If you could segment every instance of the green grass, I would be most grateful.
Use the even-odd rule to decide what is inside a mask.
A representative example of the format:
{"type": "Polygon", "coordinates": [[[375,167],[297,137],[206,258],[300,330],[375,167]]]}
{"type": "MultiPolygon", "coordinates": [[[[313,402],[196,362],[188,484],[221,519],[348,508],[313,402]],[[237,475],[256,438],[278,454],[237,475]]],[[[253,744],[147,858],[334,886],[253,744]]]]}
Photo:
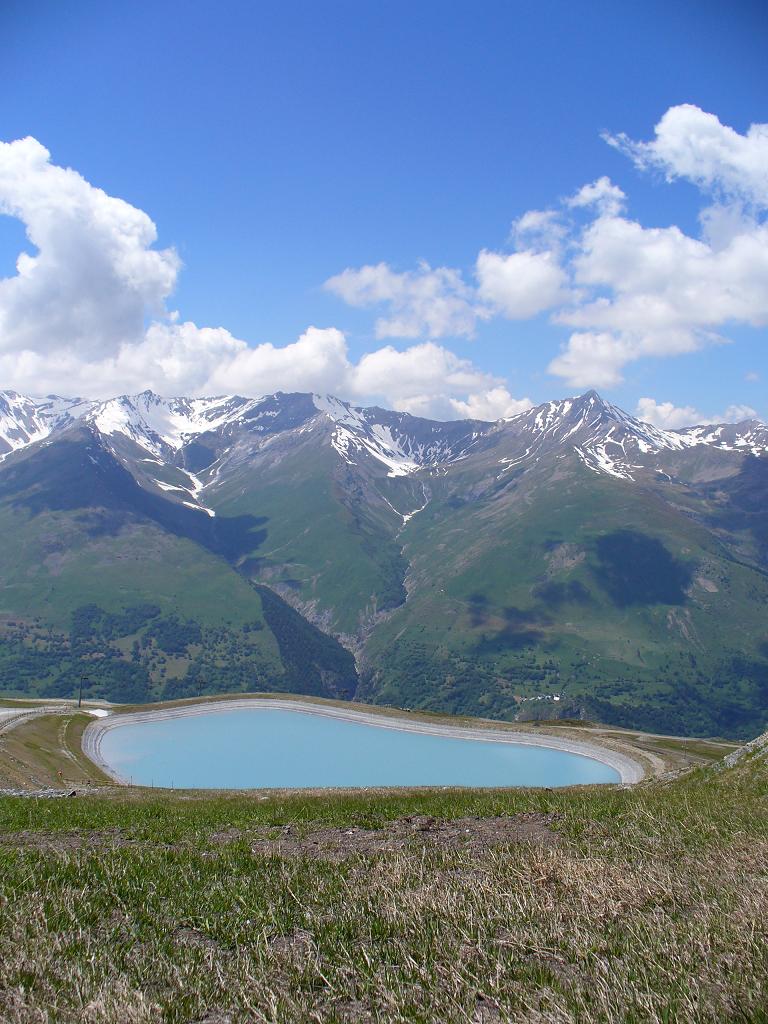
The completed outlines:
{"type": "Polygon", "coordinates": [[[221,560],[189,540],[164,533],[154,524],[135,524],[115,535],[88,538],[70,512],[47,512],[27,521],[20,512],[0,508],[0,524],[11,533],[24,532],[25,544],[4,546],[0,559],[5,585],[0,610],[21,618],[39,616],[56,628],[69,628],[71,612],[83,605],[94,603],[110,611],[120,611],[125,605],[149,601],[160,606],[164,613],[171,612],[217,625],[232,621],[237,625],[262,617],[259,596],[221,560]],[[56,542],[57,550],[52,554],[46,553],[56,542]]]}
{"type": "Polygon", "coordinates": [[[443,791],[337,794],[162,795],[124,791],[115,796],[54,800],[0,799],[0,1019],[10,1022],[246,1022],[438,1021],[643,1022],[765,1022],[768,1002],[768,949],[765,908],[768,897],[768,776],[764,757],[751,757],[731,770],[695,769],[672,784],[649,784],[631,789],[588,787],[566,791],[443,791]],[[444,819],[521,814],[546,824],[541,841],[450,847],[417,839],[389,852],[356,853],[354,839],[361,827],[387,836],[396,820],[415,814],[444,819]],[[335,855],[319,858],[300,836],[337,829],[335,855]],[[259,839],[284,835],[288,826],[296,848],[290,854],[259,846],[259,839]]]}

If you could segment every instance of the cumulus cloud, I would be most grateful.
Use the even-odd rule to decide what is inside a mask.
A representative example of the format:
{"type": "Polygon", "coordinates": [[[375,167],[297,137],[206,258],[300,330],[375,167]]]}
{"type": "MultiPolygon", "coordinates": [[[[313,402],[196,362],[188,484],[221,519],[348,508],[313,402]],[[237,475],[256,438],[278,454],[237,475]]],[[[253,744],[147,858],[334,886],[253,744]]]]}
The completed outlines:
{"type": "Polygon", "coordinates": [[[32,137],[9,143],[0,143],[0,213],[21,219],[34,252],[19,254],[16,275],[0,280],[0,349],[7,351],[25,350],[38,353],[69,346],[85,357],[117,350],[124,344],[137,342],[142,338],[146,313],[160,313],[176,282],[180,262],[173,249],[152,249],[158,235],[154,224],[144,212],[95,188],[74,170],[52,165],[49,152],[32,137]]]}
{"type": "Polygon", "coordinates": [[[582,232],[572,266],[575,282],[584,287],[582,303],[559,311],[556,321],[579,329],[571,337],[564,352],[550,364],[550,371],[576,384],[584,382],[587,365],[594,367],[593,383],[619,382],[623,365],[645,356],[669,356],[692,352],[723,340],[721,330],[731,323],[743,323],[757,328],[768,323],[768,225],[751,224],[721,248],[686,235],[678,227],[647,228],[622,216],[601,215],[582,232]]]}
{"type": "Polygon", "coordinates": [[[646,356],[665,357],[688,353],[725,341],[724,332],[735,323],[759,328],[768,324],[768,228],[763,209],[768,203],[768,125],[753,125],[744,136],[694,106],[671,107],[656,127],[656,138],[651,142],[634,142],[623,135],[607,137],[609,142],[630,156],[639,168],[660,167],[669,178],[685,177],[717,200],[700,211],[701,237],[690,236],[677,227],[646,227],[623,214],[624,194],[605,177],[582,189],[566,203],[570,208],[595,205],[597,216],[572,236],[570,268],[579,299],[555,312],[554,321],[576,329],[558,356],[550,363],[549,370],[575,386],[590,382],[598,386],[619,383],[625,365],[646,356]]]}
{"type": "Polygon", "coordinates": [[[674,430],[689,426],[729,423],[736,423],[757,417],[756,411],[748,405],[731,405],[720,415],[706,416],[691,406],[676,407],[672,402],[658,402],[652,398],[644,397],[638,401],[636,412],[637,418],[661,428],[674,430]]]}
{"type": "Polygon", "coordinates": [[[281,347],[265,344],[251,347],[222,328],[199,327],[191,322],[180,323],[154,322],[137,344],[124,344],[117,353],[97,359],[84,359],[76,352],[67,348],[41,353],[28,351],[0,354],[0,378],[20,390],[36,394],[52,392],[78,393],[91,397],[107,397],[117,393],[136,392],[148,387],[165,394],[204,395],[239,392],[255,396],[279,390],[330,391],[348,386],[351,369],[344,337],[339,330],[310,327],[297,341],[281,347]]]}
{"type": "Polygon", "coordinates": [[[394,408],[414,414],[449,419],[459,418],[460,412],[454,401],[474,398],[478,401],[504,383],[499,378],[479,370],[468,360],[433,342],[425,342],[400,351],[390,345],[364,355],[352,370],[349,389],[357,396],[381,397],[386,399],[394,408]]]}
{"type": "Polygon", "coordinates": [[[734,324],[763,328],[768,322],[768,125],[752,125],[744,135],[693,105],[671,107],[658,122],[652,142],[636,142],[623,135],[605,135],[606,141],[630,157],[638,169],[660,168],[669,180],[685,177],[704,193],[698,237],[675,226],[645,226],[629,215],[627,193],[606,176],[598,177],[561,202],[559,209],[532,209],[512,222],[510,252],[482,249],[476,258],[472,285],[456,270],[421,268],[411,273],[395,274],[385,263],[343,272],[326,285],[351,305],[386,305],[389,314],[377,322],[378,335],[439,338],[451,334],[471,335],[479,320],[495,316],[525,321],[549,309],[552,322],[572,330],[547,369],[573,386],[611,387],[621,382],[626,366],[640,359],[678,356],[728,341],[727,332],[734,324]]]}
{"type": "MultiPolygon", "coordinates": [[[[102,397],[149,388],[168,394],[196,395],[237,392],[256,395],[282,390],[329,392],[363,402],[375,400],[400,410],[456,419],[463,401],[486,411],[517,408],[501,380],[431,341],[400,351],[389,345],[366,354],[357,362],[350,360],[346,337],[336,328],[309,327],[297,340],[282,346],[267,343],[251,345],[221,327],[201,327],[166,310],[181,265],[173,249],[156,249],[157,229],[147,214],[91,185],[76,171],[54,165],[47,150],[35,139],[0,144],[0,212],[22,220],[34,252],[19,254],[15,276],[0,280],[0,378],[2,384],[35,394],[57,392],[102,397]]],[[[472,333],[477,317],[486,315],[457,271],[423,265],[412,273],[398,274],[382,264],[339,275],[329,286],[354,304],[389,303],[390,316],[380,322],[379,334],[410,337],[472,333]]]]}
{"type": "Polygon", "coordinates": [[[669,180],[685,178],[704,190],[717,192],[764,207],[768,205],[768,124],[752,124],[744,136],[721,122],[717,117],[690,103],[669,108],[655,127],[655,138],[649,142],[633,141],[623,133],[603,136],[609,143],[627,155],[642,169],[654,167],[663,171],[669,180]]]}
{"type": "Polygon", "coordinates": [[[549,363],[549,372],[565,379],[574,387],[613,387],[622,380],[621,370],[627,362],[637,357],[630,342],[626,339],[607,332],[586,331],[573,333],[563,351],[549,363]]]}
{"type": "MultiPolygon", "coordinates": [[[[686,233],[676,226],[646,226],[630,216],[627,194],[605,175],[583,186],[555,208],[530,210],[513,221],[508,249],[481,249],[468,271],[422,263],[402,272],[383,262],[345,270],[326,281],[324,287],[350,305],[375,311],[375,336],[416,341],[404,350],[387,344],[352,362],[344,335],[336,329],[312,327],[289,345],[249,344],[224,329],[180,321],[167,311],[181,264],[173,248],[158,249],[156,226],[145,213],[91,185],[76,171],[54,165],[47,150],[33,138],[0,145],[0,211],[24,223],[31,249],[18,255],[16,275],[0,280],[0,373],[3,383],[36,393],[61,390],[97,396],[151,387],[167,393],[266,392],[281,389],[325,391],[427,415],[497,418],[518,413],[529,400],[512,398],[505,382],[437,343],[445,337],[474,337],[479,323],[494,317],[523,321],[549,310],[552,323],[570,333],[547,369],[573,387],[613,387],[621,381],[627,366],[643,358],[676,356],[726,342],[731,325],[768,325],[768,125],[754,125],[743,135],[696,107],[685,105],[666,111],[649,142],[636,142],[620,134],[607,139],[638,166],[692,181],[704,194],[699,233],[686,233]]],[[[697,411],[663,402],[648,406],[648,416],[675,423],[697,411]]]]}
{"type": "Polygon", "coordinates": [[[693,407],[689,406],[678,407],[671,402],[658,402],[652,398],[644,397],[639,399],[636,410],[636,416],[643,421],[664,429],[677,429],[703,423],[706,418],[693,407]]]}
{"type": "Polygon", "coordinates": [[[559,211],[551,209],[541,210],[534,209],[526,212],[513,222],[510,234],[512,240],[518,250],[532,249],[537,252],[548,250],[557,252],[567,232],[566,227],[563,223],[559,211]]]}
{"type": "Polygon", "coordinates": [[[501,253],[484,250],[477,257],[476,271],[479,298],[482,302],[509,319],[528,319],[549,308],[563,300],[566,277],[553,252],[524,250],[505,255],[501,253]]]}
{"type": "Polygon", "coordinates": [[[413,338],[474,337],[478,322],[497,315],[516,320],[530,318],[568,298],[566,274],[558,263],[557,244],[564,230],[551,211],[530,211],[513,225],[513,236],[517,239],[518,249],[510,253],[482,250],[475,261],[476,284],[468,285],[459,270],[444,267],[432,268],[424,262],[414,271],[397,272],[386,263],[347,269],[325,281],[324,287],[352,307],[385,307],[387,314],[375,320],[376,338],[413,338]]]}
{"type": "Polygon", "coordinates": [[[626,194],[605,175],[595,181],[580,188],[571,198],[566,201],[566,205],[571,208],[581,208],[596,207],[602,215],[617,215],[625,206],[626,194]]]}
{"type": "Polygon", "coordinates": [[[470,394],[466,400],[451,399],[450,404],[460,418],[466,418],[493,421],[514,416],[524,412],[534,406],[529,398],[515,399],[504,386],[497,386],[482,393],[470,394]]]}
{"type": "Polygon", "coordinates": [[[330,393],[364,404],[377,404],[418,415],[446,419],[468,416],[493,420],[530,407],[529,399],[514,400],[498,377],[486,373],[443,347],[429,341],[400,351],[389,345],[364,355],[358,362],[351,361],[345,336],[335,328],[309,327],[296,341],[280,347],[267,343],[251,347],[222,328],[202,328],[190,322],[176,324],[156,322],[149,327],[141,343],[123,346],[115,355],[87,362],[69,349],[40,353],[28,351],[18,354],[0,353],[0,379],[23,392],[41,394],[63,391],[97,398],[149,388],[164,394],[204,395],[234,393],[261,395],[279,390],[330,393]]]}
{"type": "Polygon", "coordinates": [[[476,304],[472,290],[464,282],[459,271],[445,267],[433,268],[422,262],[415,271],[397,272],[383,262],[376,265],[369,265],[356,269],[349,268],[327,280],[324,285],[325,289],[337,295],[351,306],[360,307],[386,306],[390,314],[376,320],[375,330],[377,338],[399,337],[404,338],[459,336],[473,336],[478,318],[486,315],[476,304]]]}

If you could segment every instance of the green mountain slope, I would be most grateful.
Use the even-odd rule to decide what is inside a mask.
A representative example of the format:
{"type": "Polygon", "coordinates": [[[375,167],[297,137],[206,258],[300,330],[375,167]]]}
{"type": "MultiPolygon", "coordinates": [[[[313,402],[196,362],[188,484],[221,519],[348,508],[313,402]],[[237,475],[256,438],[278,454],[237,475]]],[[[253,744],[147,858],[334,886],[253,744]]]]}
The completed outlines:
{"type": "Polygon", "coordinates": [[[442,495],[410,525],[403,538],[410,565],[408,602],[381,625],[366,647],[363,693],[371,700],[463,713],[482,713],[504,718],[583,714],[608,722],[681,733],[748,734],[768,717],[768,575],[738,562],[718,537],[661,498],[655,490],[607,477],[597,478],[575,459],[560,465],[555,479],[542,471],[540,479],[494,481],[482,495],[466,499],[466,480],[441,481],[442,495]]]}
{"type": "Polygon", "coordinates": [[[207,498],[219,515],[244,518],[253,517],[263,524],[263,538],[238,560],[238,569],[250,578],[267,584],[329,632],[355,637],[380,611],[397,607],[404,599],[403,579],[407,568],[396,536],[397,518],[381,496],[389,484],[384,473],[352,473],[328,443],[328,429],[300,434],[272,444],[263,451],[253,450],[226,473],[224,482],[211,488],[207,498]]]}
{"type": "MultiPolygon", "coordinates": [[[[279,640],[265,618],[261,594],[224,557],[239,557],[239,543],[255,543],[259,525],[250,519],[211,519],[203,513],[169,503],[141,489],[126,470],[86,432],[74,431],[41,451],[26,453],[0,476],[0,531],[13,541],[0,547],[0,689],[14,695],[73,696],[83,679],[86,694],[114,700],[149,700],[237,690],[280,690],[333,696],[351,694],[357,682],[351,656],[328,636],[318,648],[317,630],[306,621],[279,640]]],[[[270,607],[284,603],[273,594],[270,607]]]]}

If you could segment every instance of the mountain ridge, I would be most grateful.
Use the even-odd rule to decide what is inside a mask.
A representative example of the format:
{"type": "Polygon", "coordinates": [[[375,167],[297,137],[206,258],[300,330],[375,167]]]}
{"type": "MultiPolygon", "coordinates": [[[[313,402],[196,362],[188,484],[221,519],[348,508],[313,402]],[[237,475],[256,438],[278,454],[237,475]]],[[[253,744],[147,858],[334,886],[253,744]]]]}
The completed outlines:
{"type": "MultiPolygon", "coordinates": [[[[335,423],[333,446],[342,458],[349,460],[351,450],[363,449],[389,467],[391,475],[406,475],[464,457],[479,440],[498,430],[532,438],[535,443],[563,443],[572,437],[583,443],[572,445],[589,469],[627,478],[633,465],[627,462],[626,444],[629,440],[636,454],[703,446],[761,454],[768,452],[768,426],[754,418],[735,424],[694,425],[676,430],[661,429],[634,417],[591,390],[573,398],[551,401],[498,421],[468,420],[438,421],[375,407],[356,406],[330,395],[278,392],[256,398],[230,395],[202,398],[162,397],[149,390],[99,401],[50,395],[39,399],[8,390],[0,392],[0,453],[0,459],[51,436],[80,420],[91,422],[103,436],[123,434],[155,456],[174,454],[201,436],[245,424],[254,431],[266,431],[262,419],[278,415],[273,407],[286,400],[308,404],[335,423]],[[452,437],[453,443],[441,442],[440,434],[452,437]],[[617,457],[620,448],[626,458],[617,457]]],[[[302,418],[289,424],[297,428],[312,416],[307,407],[302,418]]]]}

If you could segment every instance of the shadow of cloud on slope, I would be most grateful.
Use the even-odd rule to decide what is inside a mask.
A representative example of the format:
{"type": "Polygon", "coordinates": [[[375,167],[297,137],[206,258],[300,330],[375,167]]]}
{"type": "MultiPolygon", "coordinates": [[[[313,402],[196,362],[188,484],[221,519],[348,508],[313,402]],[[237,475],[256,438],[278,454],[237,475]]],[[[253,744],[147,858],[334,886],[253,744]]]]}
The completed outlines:
{"type": "Polygon", "coordinates": [[[471,626],[475,628],[482,626],[488,621],[488,597],[478,592],[474,592],[467,597],[469,608],[468,612],[471,626]]]}
{"type": "Polygon", "coordinates": [[[546,606],[553,609],[569,604],[576,604],[585,605],[593,603],[593,598],[588,589],[578,580],[573,580],[566,582],[548,581],[535,586],[532,591],[533,595],[546,606]]]}
{"type": "Polygon", "coordinates": [[[86,434],[39,449],[5,468],[0,476],[0,499],[12,507],[26,509],[33,517],[48,512],[70,512],[84,533],[91,538],[115,536],[125,527],[142,520],[152,522],[174,535],[197,543],[214,553],[231,561],[258,548],[267,537],[266,518],[247,515],[226,518],[209,516],[206,512],[175,503],[142,488],[120,463],[86,434]]]}
{"type": "Polygon", "coordinates": [[[503,609],[503,626],[491,635],[484,634],[473,648],[477,654],[489,654],[535,646],[541,642],[545,633],[538,627],[549,622],[549,617],[539,609],[521,609],[515,606],[508,606],[503,609]]]}
{"type": "Polygon", "coordinates": [[[709,526],[730,534],[742,532],[749,533],[755,542],[759,559],[764,566],[768,566],[768,482],[768,458],[749,455],[744,458],[741,469],[735,476],[720,480],[703,488],[703,493],[715,507],[706,520],[709,526]]]}
{"type": "Polygon", "coordinates": [[[690,585],[695,567],[674,557],[660,540],[632,530],[619,530],[596,538],[594,548],[599,564],[592,566],[592,573],[617,607],[659,604],[680,605],[686,602],[686,588],[690,585]]]}

